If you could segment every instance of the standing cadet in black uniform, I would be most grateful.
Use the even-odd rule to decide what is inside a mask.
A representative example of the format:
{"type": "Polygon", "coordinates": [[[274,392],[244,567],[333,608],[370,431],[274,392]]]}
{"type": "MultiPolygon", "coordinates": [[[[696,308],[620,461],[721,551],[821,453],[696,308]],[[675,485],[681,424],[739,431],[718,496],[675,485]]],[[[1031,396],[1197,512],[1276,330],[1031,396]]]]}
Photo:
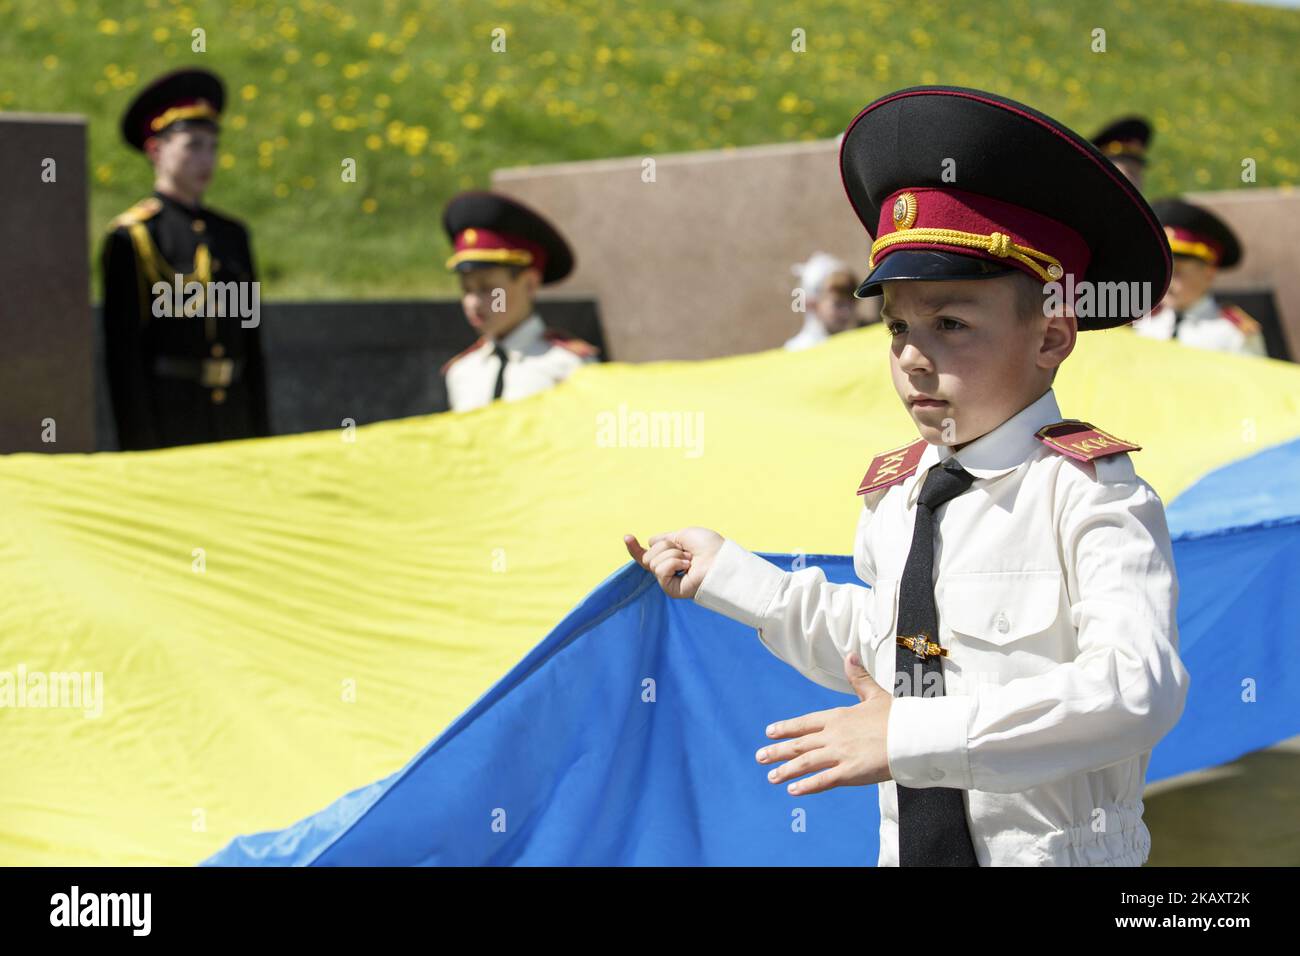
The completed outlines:
{"type": "Polygon", "coordinates": [[[1112,122],[1094,135],[1091,141],[1140,191],[1143,187],[1144,174],[1147,163],[1147,154],[1153,134],[1150,124],[1140,116],[1129,116],[1112,122]]]}
{"type": "Polygon", "coordinates": [[[260,306],[248,233],[243,225],[200,204],[213,173],[224,90],[220,78],[205,70],[182,70],[160,77],[138,95],[123,116],[121,131],[128,145],[146,154],[155,170],[154,193],[113,220],[102,250],[103,314],[108,380],[121,450],[137,450],[269,435],[264,368],[259,336],[260,306]],[[176,297],[155,295],[154,287],[159,281],[173,288],[179,283],[200,282],[205,291],[201,299],[190,297],[190,309],[175,311],[176,297]],[[208,283],[223,283],[225,294],[207,295],[208,283]],[[245,315],[232,305],[243,302],[245,315]]]}

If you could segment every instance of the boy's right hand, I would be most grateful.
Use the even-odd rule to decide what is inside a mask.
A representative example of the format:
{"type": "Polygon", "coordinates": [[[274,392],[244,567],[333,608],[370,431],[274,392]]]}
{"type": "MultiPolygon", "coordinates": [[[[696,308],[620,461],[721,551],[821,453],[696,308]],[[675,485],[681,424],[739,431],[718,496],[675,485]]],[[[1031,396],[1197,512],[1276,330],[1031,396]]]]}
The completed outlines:
{"type": "Polygon", "coordinates": [[[674,532],[657,534],[649,539],[649,548],[642,548],[634,535],[624,535],[624,543],[632,558],[654,574],[663,591],[671,597],[689,599],[694,597],[711,564],[724,542],[724,538],[714,531],[700,527],[689,527],[674,532]],[[686,572],[678,577],[679,570],[686,572]]]}

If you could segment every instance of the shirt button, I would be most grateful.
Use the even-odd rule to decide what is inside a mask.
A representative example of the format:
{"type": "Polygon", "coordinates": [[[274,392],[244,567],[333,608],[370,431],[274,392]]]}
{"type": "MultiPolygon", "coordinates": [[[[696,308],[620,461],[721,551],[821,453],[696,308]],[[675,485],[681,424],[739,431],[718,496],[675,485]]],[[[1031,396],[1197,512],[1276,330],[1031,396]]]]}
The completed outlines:
{"type": "Polygon", "coordinates": [[[930,779],[936,781],[941,780],[945,775],[943,770],[936,768],[932,768],[929,772],[930,779]]]}
{"type": "Polygon", "coordinates": [[[1003,612],[999,612],[996,617],[995,621],[995,625],[998,632],[1004,634],[1008,632],[1009,628],[1009,620],[1003,612]]]}

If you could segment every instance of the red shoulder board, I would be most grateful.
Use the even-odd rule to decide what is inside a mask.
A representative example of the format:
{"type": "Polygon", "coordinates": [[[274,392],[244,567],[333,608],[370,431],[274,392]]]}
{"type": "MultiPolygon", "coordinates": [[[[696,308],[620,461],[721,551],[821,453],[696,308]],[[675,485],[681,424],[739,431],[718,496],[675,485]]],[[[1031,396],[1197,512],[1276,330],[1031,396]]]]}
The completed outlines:
{"type": "Polygon", "coordinates": [[[1035,434],[1039,440],[1050,448],[1076,460],[1087,461],[1119,453],[1140,450],[1141,446],[1123,441],[1085,422],[1077,420],[1066,420],[1040,428],[1035,434]]]}
{"type": "Polygon", "coordinates": [[[923,439],[918,439],[912,443],[878,455],[872,461],[856,493],[860,495],[887,487],[903,480],[914,473],[928,443],[923,439]]]}
{"type": "Polygon", "coordinates": [[[599,349],[593,345],[560,330],[548,327],[544,333],[544,337],[553,344],[563,347],[585,358],[599,353],[599,349]]]}
{"type": "Polygon", "coordinates": [[[1221,308],[1220,314],[1240,330],[1243,334],[1251,335],[1260,331],[1260,324],[1243,310],[1235,306],[1228,305],[1221,308]]]}
{"type": "Polygon", "coordinates": [[[471,352],[476,350],[485,342],[485,338],[480,336],[474,343],[451,358],[444,363],[440,370],[440,374],[445,375],[450,366],[458,360],[471,352]]]}

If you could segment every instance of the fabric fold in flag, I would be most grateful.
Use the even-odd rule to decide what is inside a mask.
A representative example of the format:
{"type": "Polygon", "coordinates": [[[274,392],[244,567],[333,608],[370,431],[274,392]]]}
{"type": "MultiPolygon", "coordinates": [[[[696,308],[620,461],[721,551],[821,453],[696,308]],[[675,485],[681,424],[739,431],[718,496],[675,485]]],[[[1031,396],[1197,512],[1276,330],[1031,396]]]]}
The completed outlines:
{"type": "MultiPolygon", "coordinates": [[[[238,838],[208,862],[215,865],[469,865],[488,864],[657,865],[701,864],[772,865],[830,863],[852,865],[876,858],[878,814],[874,788],[849,788],[798,800],[767,781],[753,754],[768,741],[763,730],[771,720],[852,702],[847,697],[810,683],[771,655],[744,626],[662,593],[650,574],[631,562],[603,582],[539,645],[400,772],[349,794],[321,812],[284,831],[238,838]]],[[[808,558],[838,581],[855,580],[851,560],[835,557],[808,558]]]]}

